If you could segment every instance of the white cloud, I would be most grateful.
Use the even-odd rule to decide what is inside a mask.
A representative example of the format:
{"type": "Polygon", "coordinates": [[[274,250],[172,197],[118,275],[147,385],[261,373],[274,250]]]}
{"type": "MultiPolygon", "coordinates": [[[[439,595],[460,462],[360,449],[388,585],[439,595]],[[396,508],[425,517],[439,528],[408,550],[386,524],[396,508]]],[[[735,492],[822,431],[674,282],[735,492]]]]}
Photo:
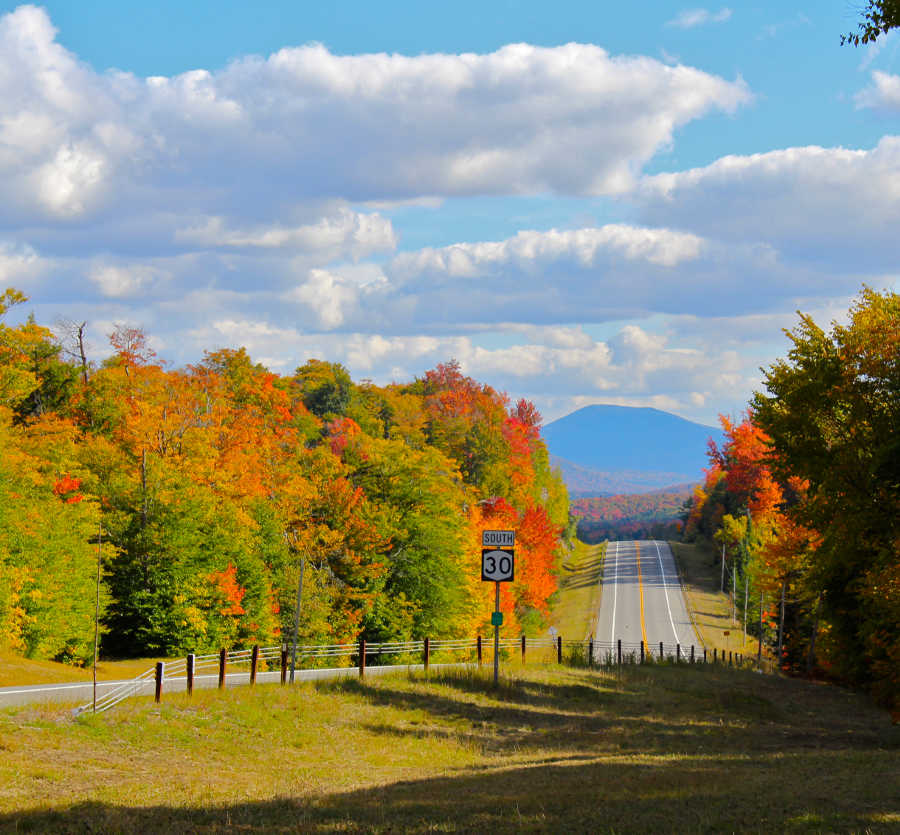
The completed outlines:
{"type": "Polygon", "coordinates": [[[713,12],[704,8],[698,8],[683,10],[674,18],[668,21],[666,25],[673,27],[684,29],[688,29],[712,23],[721,23],[730,19],[732,12],[731,8],[724,7],[716,12],[713,12]]]}
{"type": "Polygon", "coordinates": [[[635,196],[642,220],[650,225],[676,226],[719,241],[766,245],[791,262],[813,265],[827,276],[837,270],[861,272],[896,268],[896,231],[900,222],[900,137],[886,136],[871,151],[842,148],[800,147],[747,156],[726,156],[706,167],[647,177],[635,196]]]}
{"type": "Polygon", "coordinates": [[[126,265],[97,263],[89,269],[88,278],[96,285],[103,296],[114,299],[133,297],[148,289],[151,284],[161,278],[159,272],[152,267],[144,264],[134,264],[126,265]]]}
{"type": "Polygon", "coordinates": [[[321,327],[327,330],[334,329],[344,322],[345,314],[344,307],[356,301],[356,294],[342,277],[321,269],[313,269],[304,283],[298,286],[285,296],[288,300],[307,305],[316,313],[321,327]]]}
{"type": "Polygon", "coordinates": [[[522,231],[513,238],[497,242],[461,243],[438,249],[426,248],[414,253],[403,253],[394,258],[391,265],[391,274],[400,278],[423,274],[463,278],[472,278],[491,274],[508,267],[535,272],[543,266],[563,261],[584,268],[597,266],[609,259],[646,263],[664,267],[673,267],[683,262],[698,259],[704,244],[697,236],[664,229],[651,229],[611,223],[602,227],[576,230],[522,231]]]}
{"type": "Polygon", "coordinates": [[[342,207],[335,213],[321,218],[313,224],[290,226],[279,224],[241,229],[228,228],[226,220],[220,216],[206,217],[198,224],[176,231],[175,238],[177,242],[205,248],[244,249],[298,249],[327,261],[343,256],[359,258],[396,248],[397,238],[390,221],[377,213],[360,214],[342,207]]]}
{"type": "Polygon", "coordinates": [[[0,242],[0,289],[14,286],[21,288],[37,275],[46,269],[48,265],[45,259],[41,258],[31,246],[18,246],[8,243],[0,242]]]}
{"type": "Polygon", "coordinates": [[[687,66],[669,66],[647,57],[616,57],[593,45],[571,44],[550,49],[515,43],[489,54],[369,55],[337,56],[320,45],[284,49],[267,58],[238,59],[220,72],[197,70],[169,78],[96,73],[59,44],[51,21],[44,10],[26,5],[0,19],[0,223],[15,224],[26,218],[51,223],[170,210],[221,221],[226,246],[276,246],[298,234],[275,219],[308,200],[341,199],[389,204],[455,195],[551,192],[597,194],[626,190],[643,164],[672,141],[675,129],[713,110],[732,112],[750,99],[747,87],[687,66]]]}
{"type": "Polygon", "coordinates": [[[855,97],[856,105],[861,108],[870,108],[891,113],[900,113],[900,76],[874,70],[872,74],[872,82],[871,86],[859,92],[855,97]]]}

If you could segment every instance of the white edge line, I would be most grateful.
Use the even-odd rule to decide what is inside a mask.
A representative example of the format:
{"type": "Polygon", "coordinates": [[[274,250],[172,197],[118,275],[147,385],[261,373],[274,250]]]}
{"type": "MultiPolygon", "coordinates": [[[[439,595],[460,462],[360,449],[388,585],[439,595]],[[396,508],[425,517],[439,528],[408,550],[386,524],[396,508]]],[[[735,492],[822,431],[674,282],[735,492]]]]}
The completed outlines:
{"type": "Polygon", "coordinates": [[[615,566],[614,589],[614,602],[612,615],[611,632],[611,643],[615,643],[615,626],[617,606],[618,567],[618,541],[615,542],[615,566]]]}
{"type": "Polygon", "coordinates": [[[680,644],[680,639],[677,630],[675,626],[668,595],[668,590],[665,577],[665,572],[662,561],[658,541],[654,540],[654,544],[656,548],[657,552],[661,575],[667,606],[668,613],[676,644],[680,644]]]}

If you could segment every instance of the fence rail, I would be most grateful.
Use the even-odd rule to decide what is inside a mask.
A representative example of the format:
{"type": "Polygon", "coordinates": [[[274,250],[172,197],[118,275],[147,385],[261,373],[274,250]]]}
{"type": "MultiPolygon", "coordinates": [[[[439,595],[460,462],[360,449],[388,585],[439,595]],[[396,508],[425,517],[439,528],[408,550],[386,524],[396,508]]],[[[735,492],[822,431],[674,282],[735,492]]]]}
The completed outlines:
{"type": "MultiPolygon", "coordinates": [[[[204,686],[213,686],[208,680],[216,678],[219,689],[236,684],[255,684],[261,672],[269,682],[276,675],[284,685],[294,673],[289,660],[293,651],[290,645],[282,644],[201,655],[190,654],[185,658],[157,664],[133,679],[122,683],[74,711],[76,715],[89,711],[103,712],[131,697],[153,693],[156,701],[161,701],[163,693],[178,685],[190,694],[200,679],[204,686]]],[[[314,672],[317,677],[358,673],[361,678],[369,671],[419,667],[428,670],[437,658],[440,666],[449,663],[480,665],[492,660],[493,643],[478,636],[474,639],[457,638],[378,642],[361,641],[351,644],[296,645],[297,669],[307,677],[314,672]],[[302,663],[338,662],[347,658],[347,664],[337,667],[302,667],[302,663]],[[374,659],[380,663],[373,669],[368,663],[374,659]]],[[[498,643],[501,650],[510,659],[518,652],[523,663],[537,653],[539,660],[600,667],[661,662],[742,665],[745,661],[743,654],[714,650],[708,655],[707,650],[667,643],[649,644],[620,641],[565,640],[561,637],[520,638],[503,637],[498,643]]]]}

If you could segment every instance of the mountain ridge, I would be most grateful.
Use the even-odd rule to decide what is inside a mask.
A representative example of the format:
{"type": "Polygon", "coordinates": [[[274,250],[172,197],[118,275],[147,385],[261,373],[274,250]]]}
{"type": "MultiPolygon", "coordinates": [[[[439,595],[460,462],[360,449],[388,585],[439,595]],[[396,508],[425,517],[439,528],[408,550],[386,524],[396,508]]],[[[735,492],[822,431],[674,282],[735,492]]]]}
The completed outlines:
{"type": "Polygon", "coordinates": [[[706,451],[709,438],[721,445],[724,436],[721,430],[653,408],[610,405],[591,405],[577,410],[546,425],[542,433],[554,466],[559,466],[572,498],[630,493],[644,493],[698,482],[707,463],[706,451]]]}

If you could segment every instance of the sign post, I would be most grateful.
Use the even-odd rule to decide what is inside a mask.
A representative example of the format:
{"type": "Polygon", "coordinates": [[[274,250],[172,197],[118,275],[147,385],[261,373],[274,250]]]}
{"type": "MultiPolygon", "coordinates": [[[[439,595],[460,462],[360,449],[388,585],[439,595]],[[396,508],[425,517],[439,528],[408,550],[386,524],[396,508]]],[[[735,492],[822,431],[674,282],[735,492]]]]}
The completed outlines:
{"type": "Polygon", "coordinates": [[[495,581],[495,608],[491,620],[494,630],[494,684],[497,685],[499,680],[499,634],[503,619],[500,609],[500,582],[513,582],[514,576],[514,554],[515,532],[511,530],[483,530],[482,535],[482,581],[495,581]]]}

